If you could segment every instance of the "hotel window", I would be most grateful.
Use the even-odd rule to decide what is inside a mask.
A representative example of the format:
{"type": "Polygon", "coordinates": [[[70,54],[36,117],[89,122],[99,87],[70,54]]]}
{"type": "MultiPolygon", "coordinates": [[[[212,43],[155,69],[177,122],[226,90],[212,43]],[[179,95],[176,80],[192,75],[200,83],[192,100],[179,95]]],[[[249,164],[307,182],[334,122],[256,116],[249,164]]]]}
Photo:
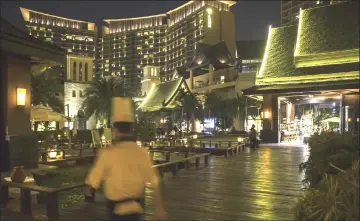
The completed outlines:
{"type": "Polygon", "coordinates": [[[76,81],[76,63],[74,60],[73,65],[73,80],[76,81]]]}
{"type": "Polygon", "coordinates": [[[84,91],[80,90],[79,95],[79,97],[83,97],[83,92],[84,91]]]}
{"type": "Polygon", "coordinates": [[[88,65],[89,64],[85,63],[85,81],[88,81],[88,65]]]}
{"type": "Polygon", "coordinates": [[[72,92],[72,97],[76,97],[76,91],[74,89],[72,92]]]}
{"type": "Polygon", "coordinates": [[[82,62],[80,62],[79,67],[79,81],[82,81],[82,62]]]}

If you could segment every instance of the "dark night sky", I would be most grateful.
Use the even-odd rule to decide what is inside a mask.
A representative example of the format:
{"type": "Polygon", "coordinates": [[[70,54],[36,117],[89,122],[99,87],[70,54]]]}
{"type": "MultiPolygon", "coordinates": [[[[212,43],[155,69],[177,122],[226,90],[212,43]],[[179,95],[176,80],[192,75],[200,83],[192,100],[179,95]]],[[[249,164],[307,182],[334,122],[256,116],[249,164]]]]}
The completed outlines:
{"type": "MultiPolygon", "coordinates": [[[[47,1],[29,1],[1,0],[1,16],[8,20],[17,26],[23,28],[24,26],[19,6],[54,15],[80,20],[99,23],[102,17],[107,18],[118,18],[137,17],[164,13],[187,2],[185,1],[98,1],[47,1]]],[[[237,40],[252,40],[265,39],[268,31],[268,27],[270,24],[274,27],[280,25],[280,1],[267,1],[247,0],[238,1],[232,8],[235,15],[236,29],[236,36],[237,40]]]]}

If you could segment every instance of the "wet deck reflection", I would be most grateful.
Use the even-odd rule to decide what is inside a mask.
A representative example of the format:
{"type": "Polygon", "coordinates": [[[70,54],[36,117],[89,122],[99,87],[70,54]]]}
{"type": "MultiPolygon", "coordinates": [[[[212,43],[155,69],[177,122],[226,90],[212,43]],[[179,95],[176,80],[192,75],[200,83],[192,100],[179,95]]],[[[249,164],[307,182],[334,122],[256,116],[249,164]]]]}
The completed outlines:
{"type": "MultiPolygon", "coordinates": [[[[308,148],[282,145],[266,145],[254,151],[247,150],[239,155],[231,158],[217,157],[213,156],[210,160],[209,167],[198,170],[183,171],[173,178],[170,174],[164,177],[163,186],[163,193],[167,212],[170,220],[293,220],[293,208],[296,204],[297,198],[300,192],[302,176],[299,172],[299,165],[306,157],[308,148]]],[[[105,219],[107,215],[103,200],[99,196],[96,204],[86,204],[82,203],[69,208],[73,211],[63,211],[62,219],[73,219],[77,217],[82,220],[105,219]]],[[[146,220],[151,220],[152,207],[150,192],[147,191],[145,215],[146,220]]]]}

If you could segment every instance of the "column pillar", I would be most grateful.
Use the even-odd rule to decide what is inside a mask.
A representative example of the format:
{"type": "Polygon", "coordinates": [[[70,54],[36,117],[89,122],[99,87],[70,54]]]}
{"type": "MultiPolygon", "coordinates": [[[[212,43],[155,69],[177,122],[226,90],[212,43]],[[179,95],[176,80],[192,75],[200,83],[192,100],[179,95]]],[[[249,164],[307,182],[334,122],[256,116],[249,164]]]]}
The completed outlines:
{"type": "Polygon", "coordinates": [[[209,64],[209,86],[213,84],[213,78],[214,68],[213,64],[209,64]]]}
{"type": "Polygon", "coordinates": [[[263,98],[263,129],[261,135],[264,142],[271,143],[277,143],[279,139],[278,122],[279,109],[278,96],[269,94],[271,95],[264,95],[263,98]]]}
{"type": "Polygon", "coordinates": [[[194,83],[193,78],[193,70],[190,70],[190,85],[189,86],[190,90],[191,90],[195,89],[193,87],[193,81],[194,83]]]}

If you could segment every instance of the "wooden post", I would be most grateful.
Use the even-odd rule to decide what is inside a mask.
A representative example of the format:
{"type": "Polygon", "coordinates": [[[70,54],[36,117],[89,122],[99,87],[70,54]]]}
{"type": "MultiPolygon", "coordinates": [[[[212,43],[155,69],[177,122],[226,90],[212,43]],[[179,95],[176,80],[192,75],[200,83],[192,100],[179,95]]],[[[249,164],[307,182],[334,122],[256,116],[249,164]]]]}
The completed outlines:
{"type": "Polygon", "coordinates": [[[46,193],[46,213],[48,217],[50,220],[58,217],[59,216],[58,205],[58,193],[54,192],[56,193],[46,193]]]}
{"type": "Polygon", "coordinates": [[[0,205],[5,206],[3,207],[7,206],[5,204],[7,201],[9,197],[9,189],[7,185],[1,185],[0,188],[0,205]]]}
{"type": "Polygon", "coordinates": [[[218,147],[221,148],[221,141],[218,141],[218,147]]]}
{"type": "Polygon", "coordinates": [[[82,149],[81,147],[79,154],[80,158],[82,155],[82,149]]]}
{"type": "Polygon", "coordinates": [[[205,143],[202,143],[202,148],[205,149],[205,143]]]}
{"type": "Polygon", "coordinates": [[[229,141],[228,146],[229,147],[231,147],[231,141],[229,141]]]}
{"type": "Polygon", "coordinates": [[[209,155],[205,155],[204,160],[205,166],[208,166],[209,162],[209,155]]]}
{"type": "Polygon", "coordinates": [[[200,157],[197,157],[196,160],[196,169],[199,169],[200,163],[200,157]]]}
{"type": "Polygon", "coordinates": [[[217,149],[218,148],[218,144],[215,143],[215,148],[217,149]]]}
{"type": "Polygon", "coordinates": [[[225,156],[227,159],[228,155],[228,149],[226,149],[225,152],[225,156]]]}
{"type": "Polygon", "coordinates": [[[41,154],[42,158],[41,156],[42,159],[42,162],[47,162],[47,152],[42,152],[41,154]]]}
{"type": "Polygon", "coordinates": [[[173,164],[172,171],[173,175],[177,175],[178,171],[178,163],[174,163],[176,164],[173,164]]]}
{"type": "Polygon", "coordinates": [[[29,189],[20,189],[20,212],[25,214],[28,215],[32,216],[31,199],[31,190],[29,189]]]}
{"type": "Polygon", "coordinates": [[[244,152],[245,144],[241,144],[242,148],[242,152],[243,150],[244,152]]]}
{"type": "Polygon", "coordinates": [[[166,152],[166,161],[169,162],[170,160],[170,152],[166,152]]]}
{"type": "Polygon", "coordinates": [[[60,151],[62,152],[62,159],[65,159],[65,150],[60,151]]]}

